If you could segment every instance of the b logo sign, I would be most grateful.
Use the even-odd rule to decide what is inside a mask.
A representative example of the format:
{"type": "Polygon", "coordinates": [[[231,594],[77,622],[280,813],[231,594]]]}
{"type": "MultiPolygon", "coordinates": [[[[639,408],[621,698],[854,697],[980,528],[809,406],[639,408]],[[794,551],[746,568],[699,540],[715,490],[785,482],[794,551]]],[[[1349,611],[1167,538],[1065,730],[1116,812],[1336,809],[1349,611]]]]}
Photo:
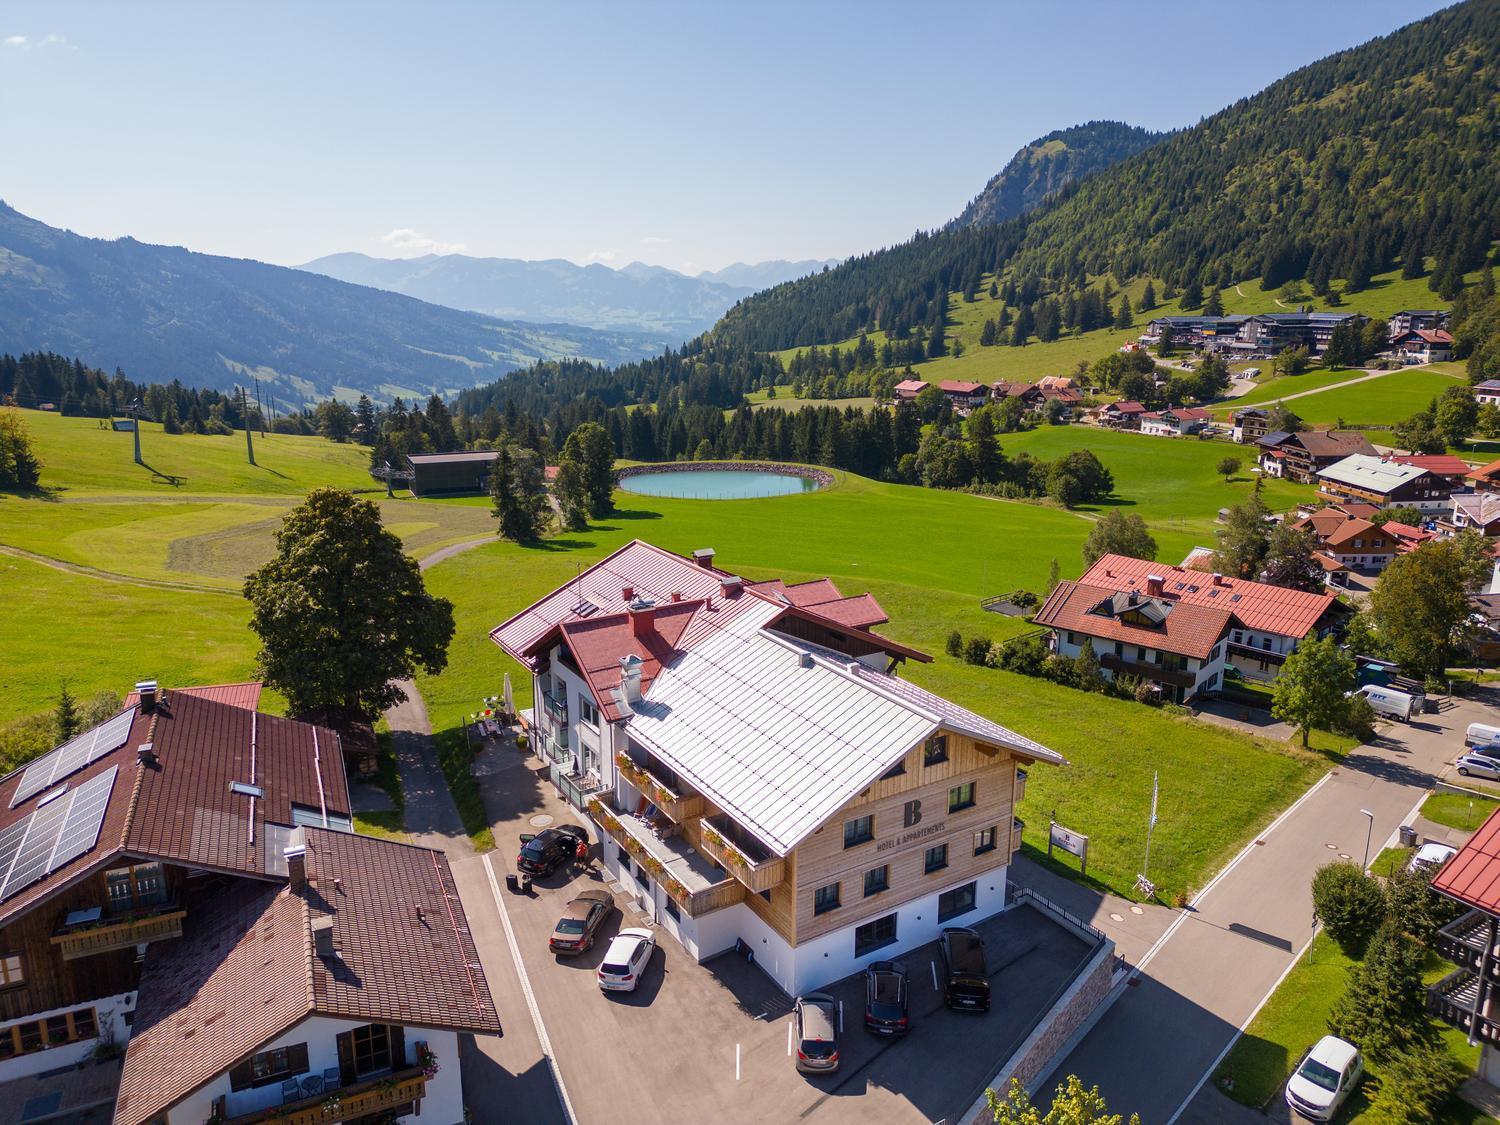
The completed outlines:
{"type": "Polygon", "coordinates": [[[922,821],[921,800],[912,800],[905,803],[904,809],[903,824],[904,828],[912,828],[922,821]]]}

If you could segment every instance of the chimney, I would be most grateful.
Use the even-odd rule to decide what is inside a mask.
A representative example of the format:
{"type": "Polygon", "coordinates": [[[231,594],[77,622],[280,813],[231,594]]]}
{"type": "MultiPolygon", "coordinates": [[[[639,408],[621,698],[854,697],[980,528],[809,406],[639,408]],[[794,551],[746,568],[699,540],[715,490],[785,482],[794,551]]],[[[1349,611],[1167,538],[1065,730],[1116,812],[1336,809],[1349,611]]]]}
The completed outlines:
{"type": "Polygon", "coordinates": [[[1222,573],[1218,572],[1214,572],[1212,575],[1212,585],[1216,586],[1222,586],[1226,585],[1222,573]]]}
{"type": "Polygon", "coordinates": [[[139,698],[141,710],[145,713],[152,713],[156,707],[158,692],[158,683],[154,680],[142,680],[135,685],[139,698]]]}
{"type": "Polygon", "coordinates": [[[693,557],[698,566],[707,569],[712,568],[714,564],[715,552],[713,548],[702,548],[693,551],[693,557]]]}
{"type": "Polygon", "coordinates": [[[151,766],[156,764],[157,760],[154,750],[153,743],[149,742],[141,743],[137,748],[137,759],[138,763],[144,766],[151,766]]]}
{"type": "Polygon", "coordinates": [[[654,620],[656,604],[653,600],[642,597],[638,597],[629,603],[628,610],[632,626],[633,634],[638,637],[645,637],[655,633],[654,620]]]}
{"type": "Polygon", "coordinates": [[[721,588],[725,597],[732,597],[736,596],[741,592],[743,581],[740,577],[734,576],[724,576],[721,580],[721,588]]]}
{"type": "Polygon", "coordinates": [[[1154,597],[1158,597],[1162,596],[1164,587],[1164,578],[1158,575],[1147,575],[1147,595],[1154,597]]]}
{"type": "Polygon", "coordinates": [[[305,857],[306,853],[305,834],[300,825],[291,834],[288,845],[282,851],[287,864],[290,888],[300,891],[307,883],[305,857]]]}
{"type": "Polygon", "coordinates": [[[683,599],[683,595],[681,591],[673,591],[670,596],[671,603],[680,603],[683,599]]]}
{"type": "Polygon", "coordinates": [[[637,656],[631,654],[621,659],[621,690],[626,703],[633,707],[641,702],[642,695],[641,686],[642,660],[637,656]]]}
{"type": "Polygon", "coordinates": [[[634,588],[630,585],[624,585],[622,592],[622,600],[629,604],[634,598],[634,588]]]}
{"type": "Polygon", "coordinates": [[[320,959],[335,958],[337,954],[335,949],[333,932],[334,922],[332,915],[323,915],[312,920],[311,926],[316,954],[320,959]]]}

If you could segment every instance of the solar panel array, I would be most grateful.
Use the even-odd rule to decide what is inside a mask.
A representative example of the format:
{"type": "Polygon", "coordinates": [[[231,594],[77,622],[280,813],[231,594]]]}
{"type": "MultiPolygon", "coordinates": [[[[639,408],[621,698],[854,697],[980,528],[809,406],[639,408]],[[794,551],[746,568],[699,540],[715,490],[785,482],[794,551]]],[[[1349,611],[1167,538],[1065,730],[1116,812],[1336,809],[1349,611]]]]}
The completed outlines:
{"type": "Polygon", "coordinates": [[[0,900],[7,898],[96,847],[118,769],[116,765],[82,784],[64,799],[56,800],[0,831],[0,900]]]}
{"type": "Polygon", "coordinates": [[[19,786],[10,803],[12,808],[123,745],[127,739],[136,714],[136,708],[132,707],[108,721],[79,735],[63,745],[31,763],[24,772],[19,786]]]}

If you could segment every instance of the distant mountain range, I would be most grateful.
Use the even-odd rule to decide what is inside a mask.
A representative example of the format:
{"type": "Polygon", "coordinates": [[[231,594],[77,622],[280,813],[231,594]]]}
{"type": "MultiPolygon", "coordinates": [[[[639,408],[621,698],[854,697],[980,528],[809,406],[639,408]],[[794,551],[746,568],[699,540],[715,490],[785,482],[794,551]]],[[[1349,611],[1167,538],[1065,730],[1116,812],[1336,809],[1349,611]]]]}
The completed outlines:
{"type": "Polygon", "coordinates": [[[298,268],[347,282],[397,292],[429,302],[506,319],[577,324],[599,329],[662,333],[674,345],[709,329],[736,301],[759,290],[810,274],[838,261],[770,261],[753,264],[740,263],[692,277],[670,269],[635,262],[617,270],[597,263],[581,266],[559,259],[533,261],[452,254],[388,260],[351,252],[321,257],[298,268]]]}
{"type": "Polygon", "coordinates": [[[0,203],[0,351],[51,350],[106,369],[120,366],[137,382],[171,382],[225,390],[254,376],[271,385],[280,401],[301,404],[336,394],[348,398],[364,392],[377,399],[453,392],[492,381],[510,371],[545,358],[577,357],[612,365],[653,355],[680,342],[679,333],[604,331],[567,324],[514,323],[294,269],[121,239],[92,239],[46,225],[0,203]]]}
{"type": "Polygon", "coordinates": [[[1047,134],[1020,149],[951,225],[962,226],[996,223],[1025,214],[1040,205],[1052,193],[1136,154],[1171,135],[1113,121],[1093,121],[1047,134]]]}

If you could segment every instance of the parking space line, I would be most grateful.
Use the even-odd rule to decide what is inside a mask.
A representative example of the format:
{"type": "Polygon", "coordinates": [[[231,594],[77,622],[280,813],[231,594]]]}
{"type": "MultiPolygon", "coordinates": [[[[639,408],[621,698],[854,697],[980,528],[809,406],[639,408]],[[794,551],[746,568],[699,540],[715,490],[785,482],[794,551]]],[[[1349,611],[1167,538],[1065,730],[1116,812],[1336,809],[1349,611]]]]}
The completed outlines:
{"type": "Polygon", "coordinates": [[[735,1077],[737,1083],[741,1080],[741,1045],[737,1041],[735,1056],[735,1077]]]}
{"type": "Polygon", "coordinates": [[[787,1027],[787,1054],[789,1058],[792,1054],[793,1044],[794,1022],[789,1019],[787,1027]]]}
{"type": "Polygon", "coordinates": [[[482,858],[505,934],[539,1043],[547,1062],[568,1125],[576,1125],[577,1118],[548,1037],[539,1007],[530,984],[515,934],[491,862],[491,853],[487,853],[482,858]]]}

